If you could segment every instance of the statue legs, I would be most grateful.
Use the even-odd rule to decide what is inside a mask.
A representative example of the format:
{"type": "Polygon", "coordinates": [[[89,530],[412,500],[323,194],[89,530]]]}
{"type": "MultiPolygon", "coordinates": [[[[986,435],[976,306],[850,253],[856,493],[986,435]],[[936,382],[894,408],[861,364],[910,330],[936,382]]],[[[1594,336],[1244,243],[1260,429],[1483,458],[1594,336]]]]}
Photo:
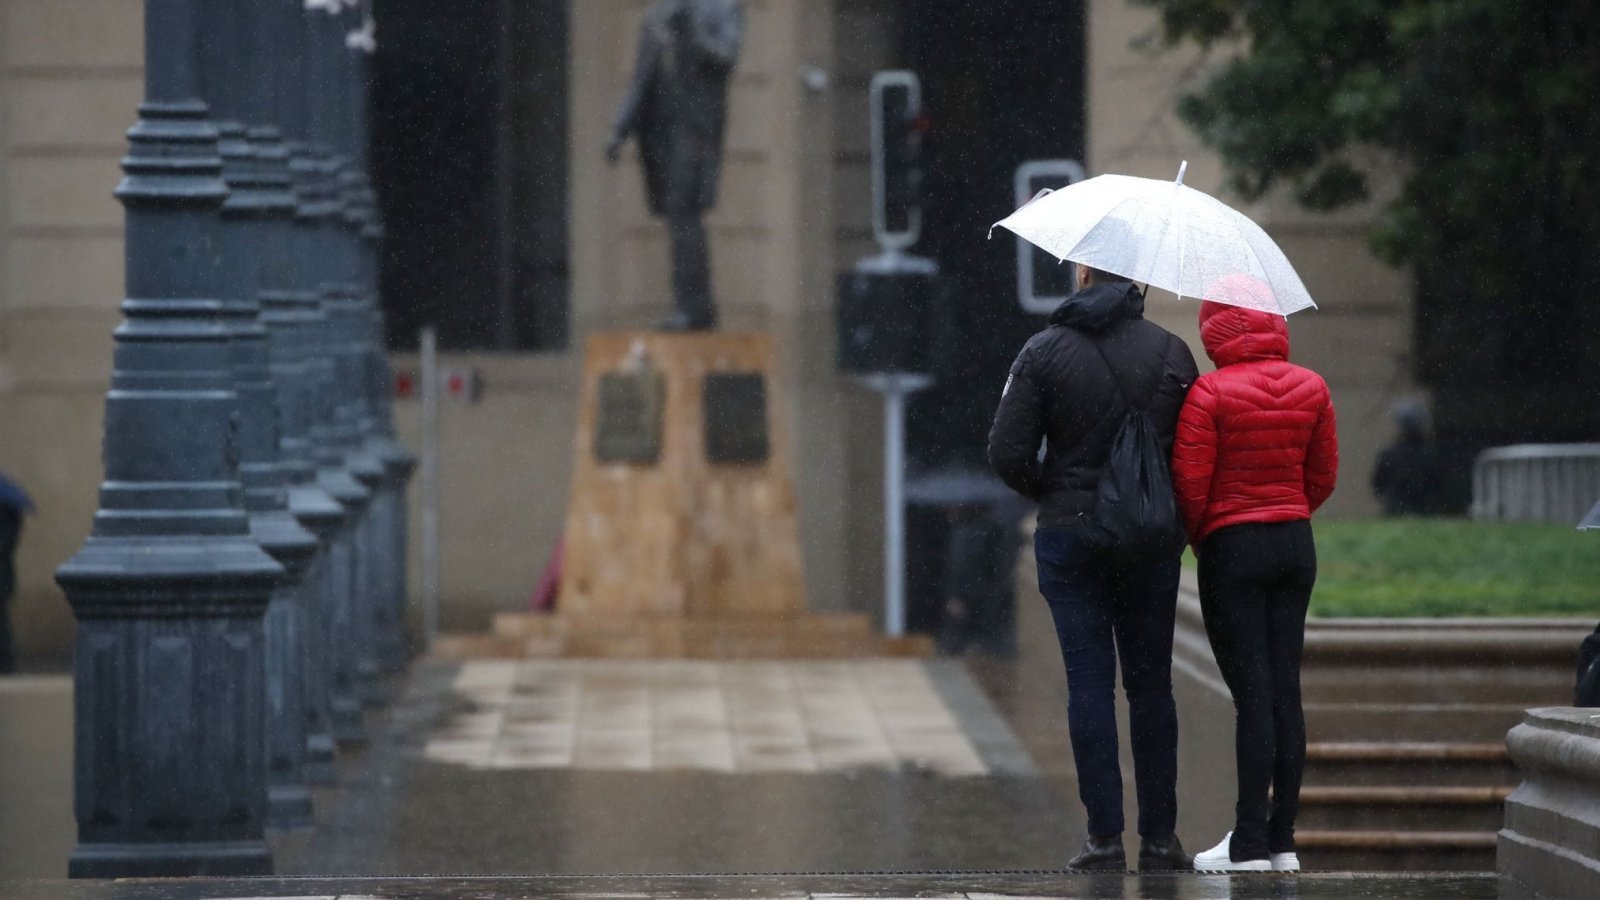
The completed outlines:
{"type": "Polygon", "coordinates": [[[713,328],[716,323],[716,312],[711,289],[708,243],[700,210],[668,213],[667,221],[671,244],[673,292],[676,311],[662,326],[669,330],[704,330],[713,328]]]}

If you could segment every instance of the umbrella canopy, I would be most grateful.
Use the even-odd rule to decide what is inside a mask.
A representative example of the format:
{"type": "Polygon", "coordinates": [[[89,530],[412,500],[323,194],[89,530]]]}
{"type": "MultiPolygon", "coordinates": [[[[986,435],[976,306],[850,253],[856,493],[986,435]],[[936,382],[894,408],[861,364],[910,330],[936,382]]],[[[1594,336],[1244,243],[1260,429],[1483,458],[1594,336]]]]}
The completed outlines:
{"type": "Polygon", "coordinates": [[[1121,175],[1101,175],[1052,192],[1043,192],[994,227],[1004,227],[1064,261],[1070,260],[1178,294],[1284,315],[1315,305],[1298,274],[1272,239],[1247,217],[1205,193],[1181,184],[1186,161],[1175,182],[1121,175]]]}

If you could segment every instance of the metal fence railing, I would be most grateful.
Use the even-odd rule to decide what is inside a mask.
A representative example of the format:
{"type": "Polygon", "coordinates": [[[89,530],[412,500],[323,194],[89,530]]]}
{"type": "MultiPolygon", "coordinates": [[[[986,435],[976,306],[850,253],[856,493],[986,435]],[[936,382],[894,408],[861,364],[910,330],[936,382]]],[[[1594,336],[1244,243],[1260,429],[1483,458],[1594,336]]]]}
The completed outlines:
{"type": "Polygon", "coordinates": [[[1538,521],[1576,524],[1600,499],[1600,443],[1580,444],[1530,444],[1491,448],[1480,453],[1474,464],[1471,515],[1476,520],[1507,521],[1538,521]]]}

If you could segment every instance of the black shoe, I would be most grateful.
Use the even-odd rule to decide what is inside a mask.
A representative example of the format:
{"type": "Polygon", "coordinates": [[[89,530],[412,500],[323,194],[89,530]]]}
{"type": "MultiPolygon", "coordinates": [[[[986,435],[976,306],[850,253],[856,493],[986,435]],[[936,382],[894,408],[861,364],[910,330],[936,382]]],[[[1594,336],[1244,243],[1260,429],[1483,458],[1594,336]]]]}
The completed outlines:
{"type": "Polygon", "coordinates": [[[680,310],[672,313],[659,323],[658,330],[665,332],[712,331],[716,326],[715,317],[692,317],[680,310]]]}
{"type": "Polygon", "coordinates": [[[1139,872],[1191,871],[1193,867],[1193,860],[1184,850],[1176,834],[1158,838],[1142,839],[1139,857],[1139,872]]]}
{"type": "Polygon", "coordinates": [[[1091,835],[1078,855],[1070,859],[1066,865],[1067,869],[1075,871],[1104,872],[1127,872],[1126,858],[1120,835],[1099,837],[1091,835]]]}

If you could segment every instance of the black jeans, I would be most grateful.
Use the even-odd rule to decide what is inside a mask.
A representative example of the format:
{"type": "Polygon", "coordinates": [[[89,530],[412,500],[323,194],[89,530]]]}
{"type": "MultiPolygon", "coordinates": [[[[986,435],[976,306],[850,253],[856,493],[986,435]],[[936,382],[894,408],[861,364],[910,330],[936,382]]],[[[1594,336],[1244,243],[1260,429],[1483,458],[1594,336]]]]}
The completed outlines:
{"type": "Polygon", "coordinates": [[[1294,851],[1294,828],[1306,752],[1305,722],[1301,699],[1300,669],[1308,604],[1316,576],[1316,555],[1310,522],[1295,522],[1239,525],[1222,529],[1207,537],[1199,547],[1199,588],[1205,625],[1219,668],[1232,694],[1236,711],[1236,752],[1238,796],[1230,855],[1234,861],[1265,859],[1269,854],[1294,851]]]}
{"type": "Polygon", "coordinates": [[[1120,835],[1124,829],[1114,687],[1119,654],[1127,699],[1139,812],[1138,833],[1148,839],[1173,835],[1176,820],[1177,720],[1171,681],[1172,646],[1180,563],[1178,557],[1135,566],[1112,565],[1088,546],[1072,526],[1038,528],[1034,537],[1040,589],[1051,609],[1067,672],[1069,700],[1068,722],[1080,796],[1087,812],[1089,833],[1098,836],[1120,835]]]}

